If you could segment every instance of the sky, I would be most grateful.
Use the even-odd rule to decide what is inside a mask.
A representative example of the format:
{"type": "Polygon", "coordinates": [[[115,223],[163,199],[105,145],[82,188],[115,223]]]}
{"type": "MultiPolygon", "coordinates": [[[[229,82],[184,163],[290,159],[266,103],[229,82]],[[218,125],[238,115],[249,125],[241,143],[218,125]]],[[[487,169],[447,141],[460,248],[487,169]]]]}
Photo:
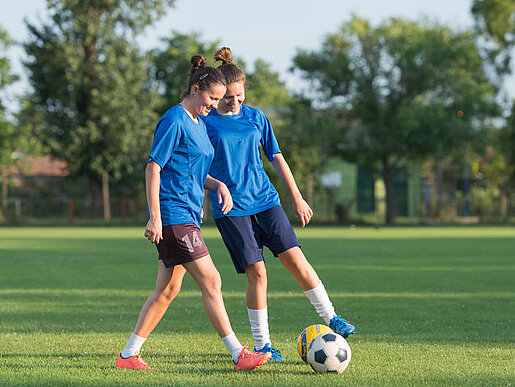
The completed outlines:
{"type": "MultiPolygon", "coordinates": [[[[177,0],[174,7],[170,8],[165,16],[145,31],[137,40],[144,50],[160,46],[160,39],[170,35],[171,31],[185,33],[193,31],[199,32],[203,41],[220,41],[222,45],[230,47],[234,56],[243,58],[247,64],[251,64],[257,59],[265,59],[291,89],[295,89],[300,80],[288,70],[298,49],[318,49],[326,35],[335,31],[344,22],[349,20],[352,14],[367,18],[375,25],[390,17],[395,16],[417,20],[425,17],[432,21],[449,25],[460,30],[471,27],[474,23],[470,13],[471,0],[287,0],[243,0],[228,2],[201,0],[177,0]]],[[[23,42],[28,36],[24,22],[25,18],[33,22],[46,18],[46,0],[0,0],[0,26],[7,30],[11,37],[18,42],[23,42]]],[[[12,99],[29,88],[21,61],[23,57],[23,50],[18,47],[10,50],[13,70],[22,78],[10,91],[8,97],[12,99]]],[[[515,96],[515,82],[513,78],[508,81],[511,96],[515,96]]]]}

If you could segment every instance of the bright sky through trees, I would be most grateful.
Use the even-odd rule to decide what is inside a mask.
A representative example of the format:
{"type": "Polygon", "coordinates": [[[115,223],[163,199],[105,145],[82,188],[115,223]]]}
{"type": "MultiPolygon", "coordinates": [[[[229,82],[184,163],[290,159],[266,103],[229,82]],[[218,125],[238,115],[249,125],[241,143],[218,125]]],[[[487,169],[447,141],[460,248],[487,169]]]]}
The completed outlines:
{"type": "MultiPolygon", "coordinates": [[[[387,2],[380,0],[322,0],[314,2],[310,0],[263,0],[259,2],[247,1],[235,2],[234,8],[223,8],[222,3],[205,0],[178,0],[176,7],[171,9],[165,17],[149,28],[138,41],[144,49],[158,47],[161,37],[170,36],[170,31],[174,30],[184,33],[195,31],[201,32],[201,38],[207,41],[219,40],[232,49],[235,56],[243,58],[249,64],[260,58],[270,63],[273,70],[278,72],[291,88],[297,87],[299,79],[288,72],[297,48],[314,49],[320,46],[326,34],[334,32],[344,21],[348,21],[353,13],[370,20],[374,25],[392,16],[414,19],[426,17],[433,21],[447,24],[455,28],[464,29],[473,26],[473,20],[470,12],[471,0],[436,0],[429,2],[425,0],[391,0],[387,2]]],[[[23,21],[25,17],[33,22],[46,17],[46,0],[22,0],[12,1],[2,0],[2,10],[0,17],[0,24],[14,40],[22,41],[27,39],[27,32],[23,21]]],[[[10,94],[18,94],[27,87],[26,79],[21,61],[23,54],[22,48],[12,48],[13,70],[22,76],[22,81],[17,84],[10,94]]],[[[510,95],[515,96],[515,80],[513,76],[506,82],[510,95]]]]}

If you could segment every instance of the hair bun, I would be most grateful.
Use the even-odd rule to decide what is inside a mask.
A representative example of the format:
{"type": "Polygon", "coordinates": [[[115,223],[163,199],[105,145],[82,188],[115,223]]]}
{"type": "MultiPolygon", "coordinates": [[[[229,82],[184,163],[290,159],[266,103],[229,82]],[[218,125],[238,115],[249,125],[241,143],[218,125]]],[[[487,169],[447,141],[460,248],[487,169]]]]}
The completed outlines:
{"type": "Polygon", "coordinates": [[[222,64],[233,63],[232,59],[230,58],[231,56],[231,49],[227,47],[223,47],[217,51],[214,56],[215,61],[222,61],[222,64]]]}
{"type": "Polygon", "coordinates": [[[191,61],[192,67],[192,71],[196,71],[202,68],[203,67],[205,67],[206,61],[205,57],[199,54],[195,54],[197,55],[192,56],[191,61]]]}

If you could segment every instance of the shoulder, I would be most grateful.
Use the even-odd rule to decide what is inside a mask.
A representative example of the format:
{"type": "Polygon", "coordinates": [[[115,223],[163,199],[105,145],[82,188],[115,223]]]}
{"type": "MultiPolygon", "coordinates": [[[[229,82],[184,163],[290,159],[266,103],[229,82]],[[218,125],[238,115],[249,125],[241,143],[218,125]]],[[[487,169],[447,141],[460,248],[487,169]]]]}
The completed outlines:
{"type": "Polygon", "coordinates": [[[253,117],[266,117],[264,113],[259,109],[258,108],[243,104],[242,103],[241,108],[242,112],[247,115],[253,117]]]}
{"type": "Polygon", "coordinates": [[[161,118],[158,123],[157,128],[164,130],[173,130],[180,131],[186,122],[182,109],[179,105],[175,105],[168,110],[161,118]]]}
{"type": "Polygon", "coordinates": [[[173,106],[162,116],[162,120],[170,121],[173,120],[178,122],[183,121],[185,117],[184,110],[179,104],[173,106]]]}
{"type": "Polygon", "coordinates": [[[267,116],[260,109],[246,105],[242,105],[242,110],[243,114],[247,117],[249,121],[253,122],[259,126],[261,128],[265,127],[270,125],[270,122],[267,116]]]}
{"type": "Polygon", "coordinates": [[[242,112],[248,119],[262,123],[268,121],[268,119],[266,115],[259,109],[258,108],[246,105],[241,105],[242,112]]]}

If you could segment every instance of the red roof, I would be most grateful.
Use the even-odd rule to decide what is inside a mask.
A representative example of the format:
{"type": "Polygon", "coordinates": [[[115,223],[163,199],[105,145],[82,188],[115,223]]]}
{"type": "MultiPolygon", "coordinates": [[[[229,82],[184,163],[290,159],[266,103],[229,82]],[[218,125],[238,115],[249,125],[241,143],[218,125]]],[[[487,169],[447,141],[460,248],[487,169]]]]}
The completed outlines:
{"type": "Polygon", "coordinates": [[[67,168],[67,163],[61,160],[53,159],[49,156],[37,157],[28,156],[25,160],[22,161],[23,167],[14,167],[8,171],[8,175],[42,176],[43,177],[60,177],[68,175],[67,168]]]}

